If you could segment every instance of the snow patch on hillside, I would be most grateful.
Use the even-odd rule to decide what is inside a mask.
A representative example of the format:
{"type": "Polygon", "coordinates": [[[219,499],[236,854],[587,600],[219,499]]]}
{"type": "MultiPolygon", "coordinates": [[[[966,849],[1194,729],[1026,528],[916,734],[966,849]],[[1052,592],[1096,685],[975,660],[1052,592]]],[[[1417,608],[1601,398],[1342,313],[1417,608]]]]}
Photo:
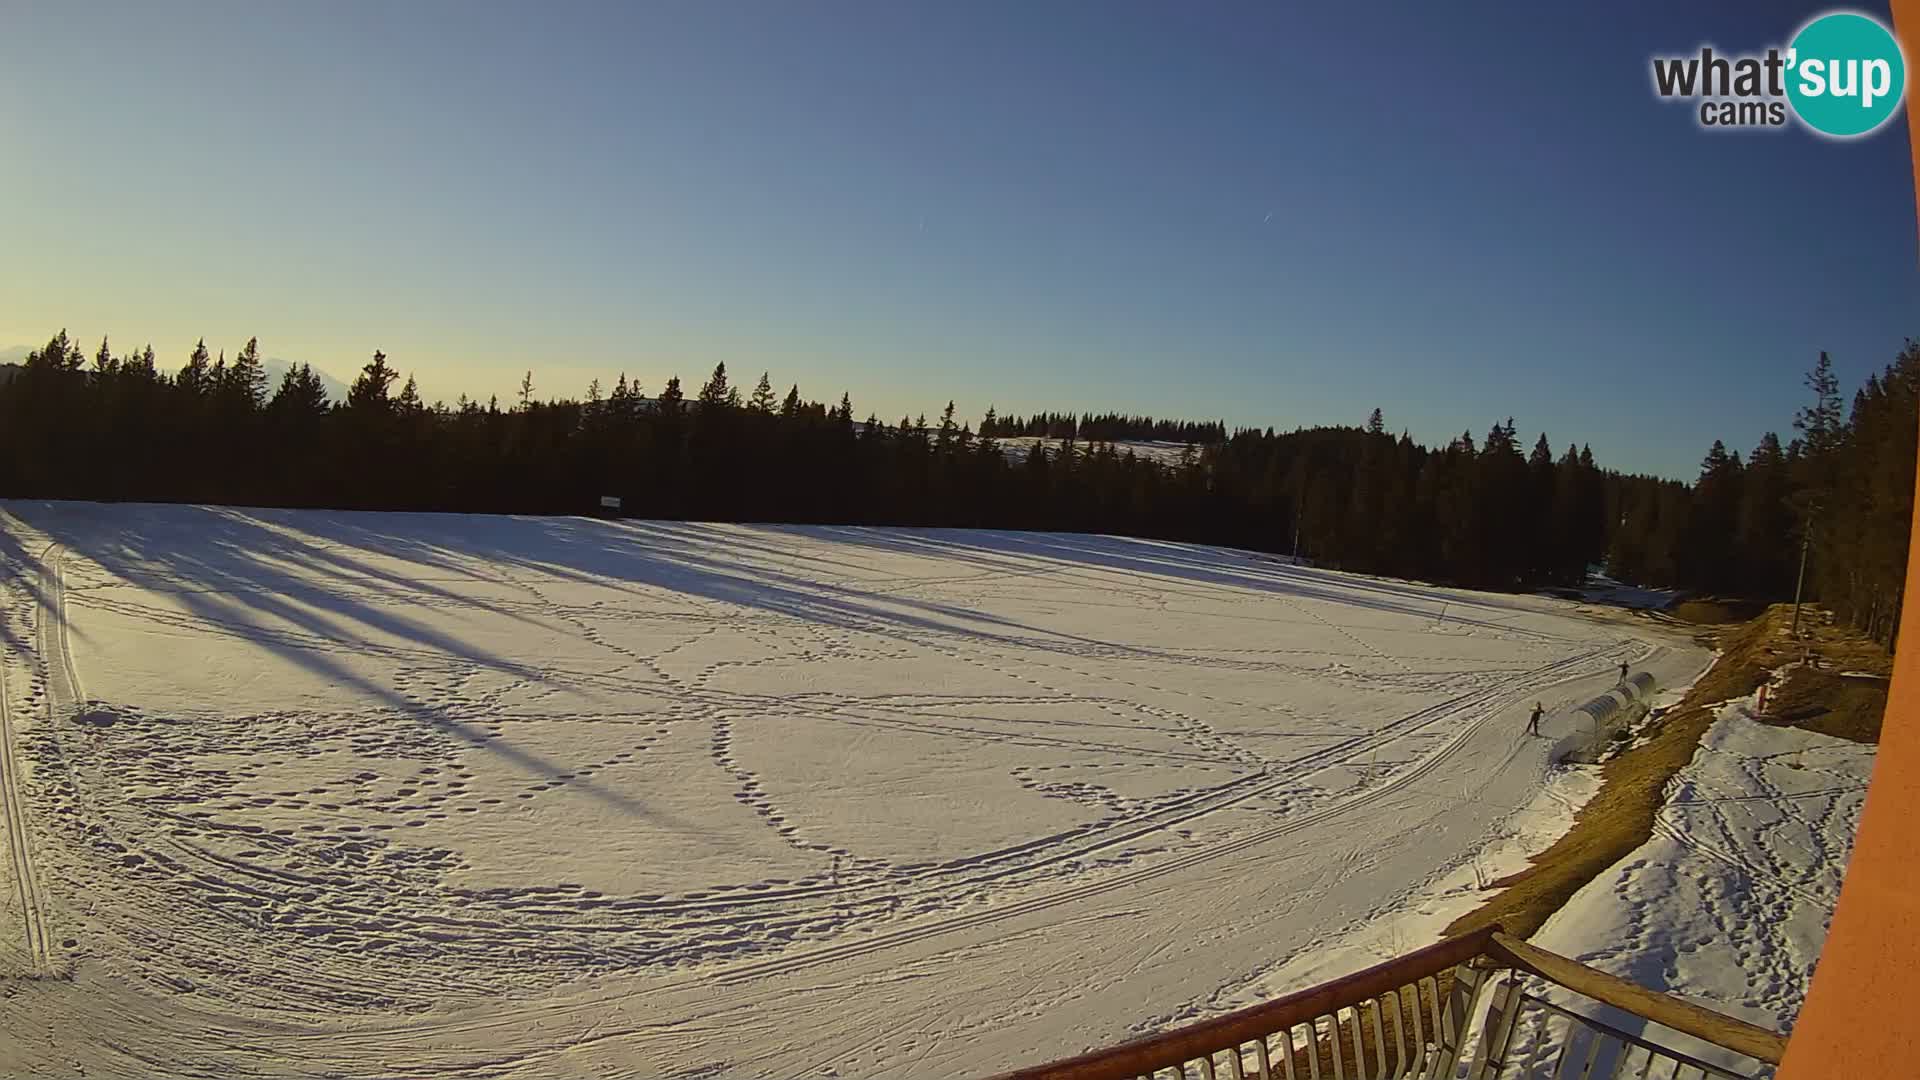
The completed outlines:
{"type": "MultiPolygon", "coordinates": [[[[1074,443],[1076,452],[1084,454],[1103,446],[1111,445],[1117,455],[1131,453],[1137,458],[1169,466],[1179,464],[1187,453],[1199,454],[1200,449],[1198,445],[1156,440],[1126,440],[1103,443],[1078,440],[1074,443]]],[[[1026,436],[1008,436],[998,440],[1005,455],[1016,463],[1026,459],[1035,444],[1042,445],[1049,457],[1057,456],[1065,441],[1060,439],[1026,436]]]]}
{"type": "MultiPolygon", "coordinates": [[[[1750,700],[1724,706],[1693,760],[1669,784],[1653,838],[1576,894],[1533,938],[1535,944],[1639,983],[1774,1030],[1789,1031],[1799,1011],[1837,901],[1873,763],[1875,748],[1800,730],[1760,724],[1749,717],[1750,700]]],[[[1625,1014],[1558,992],[1554,1000],[1636,1034],[1650,1025],[1625,1014]]],[[[1646,1037],[1706,1060],[1734,1064],[1718,1049],[1655,1025],[1646,1037]]]]}

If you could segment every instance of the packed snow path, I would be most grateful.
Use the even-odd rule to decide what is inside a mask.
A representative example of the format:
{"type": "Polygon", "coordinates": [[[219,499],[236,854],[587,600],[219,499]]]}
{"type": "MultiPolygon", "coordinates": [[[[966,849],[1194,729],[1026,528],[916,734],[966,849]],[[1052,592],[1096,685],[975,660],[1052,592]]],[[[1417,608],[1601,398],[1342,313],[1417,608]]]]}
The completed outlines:
{"type": "Polygon", "coordinates": [[[90,1075],[954,1076],[1077,1051],[1181,1014],[1460,865],[1532,798],[1573,705],[1611,685],[1621,659],[1671,682],[1696,675],[1706,655],[1644,622],[1590,620],[1561,601],[1470,593],[1313,570],[1216,548],[1072,535],[11,502],[0,509],[7,734],[0,972],[0,1076],[82,1068],[90,1075]],[[1544,739],[1523,734],[1536,698],[1553,710],[1544,739]]]}

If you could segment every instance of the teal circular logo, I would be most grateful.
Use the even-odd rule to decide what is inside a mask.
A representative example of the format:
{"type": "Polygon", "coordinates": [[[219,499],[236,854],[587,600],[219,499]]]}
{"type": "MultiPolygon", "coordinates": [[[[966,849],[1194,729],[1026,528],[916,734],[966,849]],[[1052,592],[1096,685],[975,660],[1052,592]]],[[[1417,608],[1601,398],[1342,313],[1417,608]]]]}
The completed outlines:
{"type": "Polygon", "coordinates": [[[1789,45],[1787,95],[1796,115],[1813,130],[1830,137],[1849,138],[1873,132],[1898,110],[1905,93],[1905,64],[1901,48],[1891,32],[1874,18],[1853,12],[1835,12],[1814,19],[1801,29],[1789,45]]]}

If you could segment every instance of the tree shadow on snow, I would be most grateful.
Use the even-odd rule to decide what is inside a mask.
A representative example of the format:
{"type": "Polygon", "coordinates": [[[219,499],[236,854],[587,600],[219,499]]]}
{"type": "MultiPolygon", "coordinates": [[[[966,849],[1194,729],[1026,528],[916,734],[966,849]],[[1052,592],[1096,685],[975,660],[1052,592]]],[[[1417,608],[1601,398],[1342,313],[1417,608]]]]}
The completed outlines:
{"type": "MultiPolygon", "coordinates": [[[[30,550],[7,524],[11,521],[24,525],[24,520],[15,516],[5,507],[0,507],[0,576],[6,579],[9,585],[20,588],[30,599],[37,614],[51,610],[39,582],[44,565],[42,557],[45,550],[30,550]]],[[[0,619],[0,641],[8,649],[31,653],[35,646],[14,632],[10,619],[0,619]]],[[[70,637],[89,644],[87,636],[77,627],[70,625],[63,609],[51,609],[58,629],[70,637]]]]}
{"type": "MultiPolygon", "coordinates": [[[[1057,654],[1187,662],[1193,655],[1048,628],[968,606],[905,595],[874,569],[876,553],[962,564],[989,583],[995,576],[1112,575],[1115,587],[1217,590],[1383,612],[1475,628],[1548,641],[1562,640],[1508,623],[1529,612],[1485,597],[1300,568],[1243,553],[1178,543],[1081,534],[782,525],[703,525],[645,520],[94,504],[48,504],[21,515],[69,549],[140,585],[168,593],[193,620],[216,624],[288,660],[532,771],[554,775],[568,770],[420,704],[342,663],[342,652],[426,653],[533,683],[549,680],[538,656],[500,655],[408,613],[422,610],[484,613],[577,637],[592,618],[619,617],[619,606],[599,606],[606,590],[650,601],[744,610],[928,645],[958,637],[989,645],[1057,654]],[[568,604],[568,585],[591,586],[597,595],[568,604]]],[[[38,566],[38,559],[0,529],[0,559],[11,565],[38,566]]],[[[644,814],[630,799],[574,781],[610,802],[644,814]]]]}
{"type": "Polygon", "coordinates": [[[1513,626],[1508,620],[1531,612],[1499,606],[1487,597],[1363,576],[1303,568],[1250,553],[1176,542],[1087,534],[954,529],[879,529],[863,527],[837,527],[825,530],[841,542],[930,558],[963,560],[986,569],[1014,573],[1036,573],[1051,568],[1074,566],[1123,574],[1149,582],[1159,580],[1232,590],[1262,592],[1280,597],[1375,610],[1412,618],[1437,619],[1444,613],[1445,622],[1557,642],[1558,637],[1513,626]]]}
{"type": "MultiPolygon", "coordinates": [[[[531,682],[547,682],[546,672],[522,660],[494,655],[400,612],[408,591],[421,583],[342,551],[320,547],[271,521],[282,512],[191,506],[49,504],[47,513],[30,513],[31,524],[70,551],[148,589],[167,594],[195,622],[217,626],[324,679],[353,690],[456,740],[497,755],[528,772],[551,778],[569,774],[568,786],[624,811],[657,820],[666,819],[635,800],[574,775],[577,771],[507,742],[480,727],[423,704],[358,671],[339,658],[359,651],[391,656],[417,650],[531,682]],[[369,587],[382,595],[378,603],[363,598],[369,587]]],[[[430,585],[419,593],[476,607],[453,590],[430,585]]],[[[18,543],[0,530],[0,558],[19,559],[18,543]]],[[[528,622],[520,612],[498,612],[528,622]]],[[[385,554],[369,547],[366,556],[385,554]]]]}

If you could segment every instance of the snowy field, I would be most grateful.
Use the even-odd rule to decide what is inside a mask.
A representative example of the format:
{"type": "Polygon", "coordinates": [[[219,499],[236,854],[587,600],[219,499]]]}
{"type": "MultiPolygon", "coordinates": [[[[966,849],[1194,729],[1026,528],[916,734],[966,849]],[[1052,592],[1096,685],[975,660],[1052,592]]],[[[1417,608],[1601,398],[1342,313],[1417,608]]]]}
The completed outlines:
{"type": "MultiPolygon", "coordinates": [[[[1097,447],[1111,445],[1115,453],[1123,456],[1131,452],[1138,459],[1170,466],[1179,464],[1188,452],[1198,455],[1201,446],[1162,440],[1117,440],[1110,443],[1080,440],[1075,442],[1076,450],[1083,454],[1097,447]]],[[[1035,444],[1043,444],[1049,457],[1057,455],[1065,440],[1032,436],[1007,436],[998,439],[1004,454],[1015,463],[1024,462],[1035,444]]]]}
{"type": "Polygon", "coordinates": [[[1646,620],[1585,618],[1561,600],[1468,593],[1299,568],[1220,549],[1075,535],[30,503],[0,505],[7,857],[0,865],[0,974],[0,1040],[0,1076],[961,1076],[1076,1052],[1203,1010],[1315,944],[1418,902],[1529,816],[1578,703],[1610,687],[1620,659],[1674,684],[1696,676],[1707,654],[1646,620]],[[1523,734],[1535,699],[1551,708],[1546,739],[1523,734]]]}
{"type": "MultiPolygon", "coordinates": [[[[1532,939],[1543,947],[1772,1030],[1792,1030],[1832,918],[1870,777],[1875,748],[1819,734],[1758,723],[1747,716],[1750,701],[1725,706],[1692,762],[1670,781],[1652,839],[1575,895],[1532,939]]],[[[1731,1068],[1743,1060],[1684,1035],[1656,1026],[1652,1039],[1731,1068]]],[[[1638,1034],[1646,1022],[1588,1002],[1579,1007],[1607,1023],[1638,1034]]]]}

